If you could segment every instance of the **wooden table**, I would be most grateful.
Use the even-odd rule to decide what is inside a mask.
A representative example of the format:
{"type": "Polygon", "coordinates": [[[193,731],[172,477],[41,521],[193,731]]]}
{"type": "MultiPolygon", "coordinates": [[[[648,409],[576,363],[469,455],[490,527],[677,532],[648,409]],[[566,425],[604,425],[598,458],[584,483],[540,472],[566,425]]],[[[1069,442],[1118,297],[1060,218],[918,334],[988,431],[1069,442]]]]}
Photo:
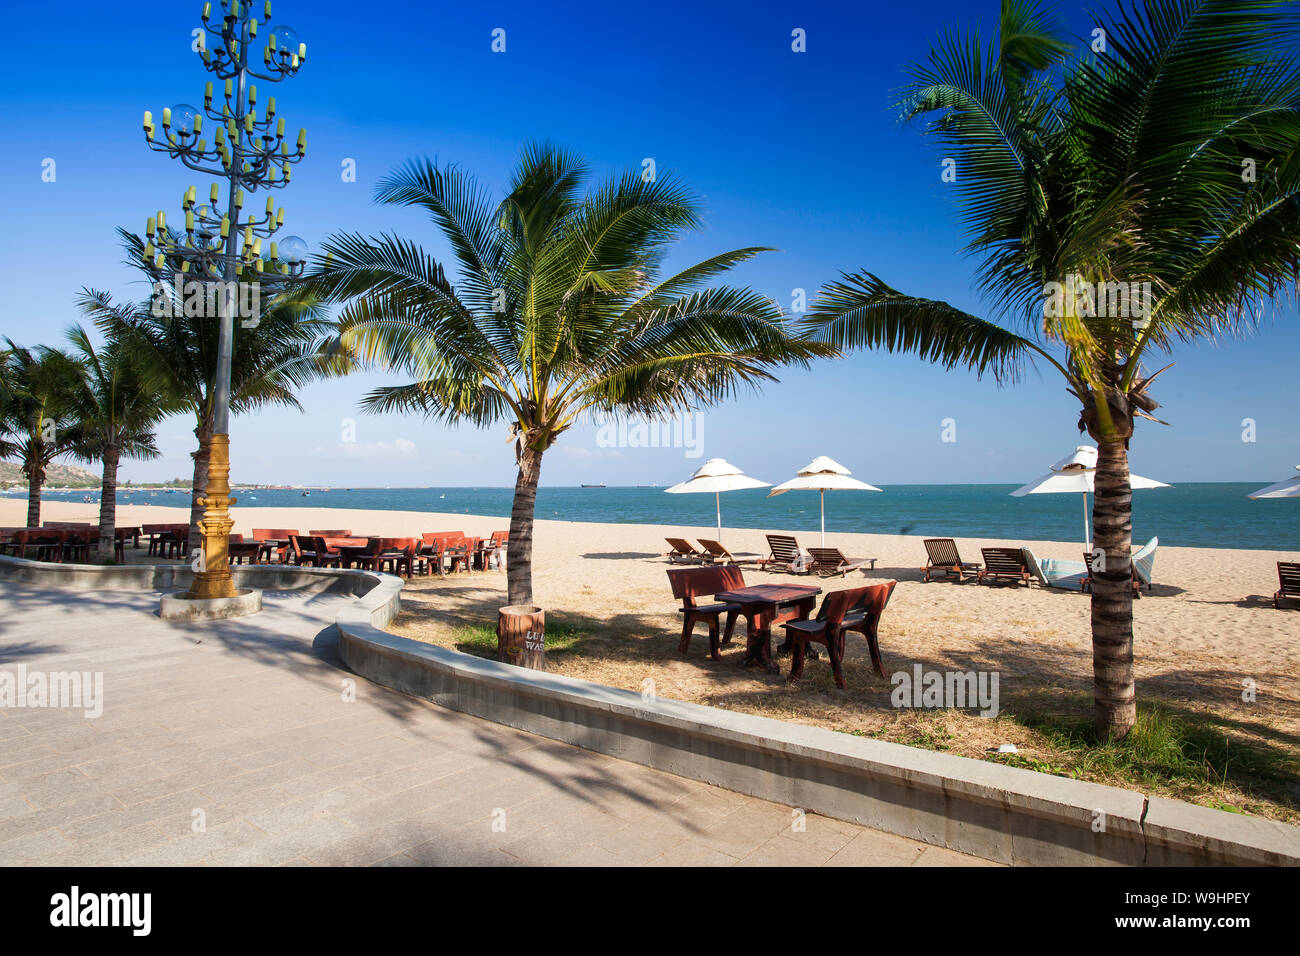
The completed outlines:
{"type": "Polygon", "coordinates": [[[740,605],[747,622],[747,647],[742,666],[761,663],[769,673],[778,674],[779,668],[773,659],[771,645],[771,625],[785,621],[808,619],[815,605],[816,596],[822,592],[820,587],[803,585],[765,584],[721,592],[714,596],[716,601],[740,605]]]}

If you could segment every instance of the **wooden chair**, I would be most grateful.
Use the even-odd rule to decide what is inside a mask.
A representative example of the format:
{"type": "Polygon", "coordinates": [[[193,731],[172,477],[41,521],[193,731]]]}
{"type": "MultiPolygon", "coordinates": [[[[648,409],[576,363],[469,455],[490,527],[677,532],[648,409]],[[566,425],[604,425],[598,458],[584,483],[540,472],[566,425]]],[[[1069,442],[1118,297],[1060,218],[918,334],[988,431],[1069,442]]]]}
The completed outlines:
{"type": "Polygon", "coordinates": [[[687,539],[669,537],[665,539],[670,546],[670,550],[666,556],[671,563],[697,563],[705,561],[708,557],[707,553],[694,548],[687,539]]]}
{"type": "Polygon", "coordinates": [[[1273,599],[1274,607],[1280,609],[1280,600],[1285,599],[1300,600],[1300,563],[1288,562],[1277,562],[1280,588],[1275,594],[1273,599]]]}
{"type": "Polygon", "coordinates": [[[499,571],[505,569],[508,551],[509,535],[508,530],[493,532],[490,539],[491,554],[489,559],[499,571]]]}
{"type": "Polygon", "coordinates": [[[125,563],[125,548],[127,540],[133,540],[138,543],[141,528],[137,527],[114,527],[114,559],[120,563],[125,563]]]}
{"type": "Polygon", "coordinates": [[[402,575],[402,568],[406,569],[406,577],[410,577],[418,550],[420,539],[408,538],[369,538],[365,552],[354,559],[357,567],[382,573],[389,566],[394,574],[402,575]]]}
{"type": "Polygon", "coordinates": [[[1018,584],[1023,582],[1028,588],[1033,576],[1027,565],[1023,552],[1020,548],[1006,547],[981,548],[985,566],[978,574],[977,583],[982,583],[987,579],[1010,581],[1018,584]]]}
{"type": "Polygon", "coordinates": [[[812,573],[825,578],[837,574],[844,578],[850,571],[866,568],[873,569],[877,558],[860,558],[848,559],[839,549],[829,548],[810,548],[809,552],[812,556],[812,562],[809,569],[812,573]]]}
{"type": "Polygon", "coordinates": [[[280,563],[285,563],[290,549],[289,545],[277,545],[264,543],[273,540],[286,540],[298,534],[298,529],[252,529],[252,541],[263,542],[263,548],[269,561],[273,555],[280,563]]]}
{"type": "Polygon", "coordinates": [[[62,562],[65,533],[57,529],[46,529],[32,528],[19,530],[14,533],[8,546],[16,557],[39,561],[62,562]]]}
{"type": "Polygon", "coordinates": [[[835,591],[826,596],[816,619],[789,622],[782,625],[786,632],[786,640],[791,643],[792,661],[788,682],[796,682],[801,678],[809,643],[817,643],[827,647],[836,686],[841,689],[847,688],[842,666],[845,647],[845,635],[852,630],[861,633],[867,641],[875,671],[880,677],[885,677],[878,641],[878,623],[897,582],[889,581],[879,585],[835,591]]]}
{"type": "Polygon", "coordinates": [[[724,547],[719,541],[707,539],[697,539],[706,552],[708,560],[723,562],[736,565],[750,563],[762,564],[764,559],[760,554],[747,552],[733,553],[724,547]]]}
{"type": "MultiPolygon", "coordinates": [[[[1092,588],[1093,562],[1093,552],[1084,552],[1084,559],[1086,572],[1080,583],[1080,592],[1090,592],[1092,588]]],[[[1135,598],[1140,598],[1142,584],[1137,568],[1132,566],[1131,583],[1135,598]]]]}
{"type": "Polygon", "coordinates": [[[227,548],[229,561],[231,565],[243,564],[246,560],[252,566],[260,563],[260,556],[263,550],[262,544],[256,540],[245,541],[244,536],[240,534],[230,534],[227,548]]]}
{"type": "Polygon", "coordinates": [[[790,536],[767,534],[766,538],[770,549],[770,556],[761,563],[762,570],[773,571],[785,571],[791,573],[806,573],[805,560],[795,538],[790,536]]]}
{"type": "Polygon", "coordinates": [[[314,565],[317,556],[312,537],[295,534],[289,536],[289,556],[292,563],[301,566],[314,565]]]}
{"type": "Polygon", "coordinates": [[[352,530],[340,530],[336,529],[318,530],[313,529],[309,531],[310,536],[331,537],[352,537],[352,530]]]}
{"type": "Polygon", "coordinates": [[[743,576],[739,568],[733,565],[717,565],[707,567],[671,569],[667,571],[674,597],[682,600],[683,605],[679,612],[684,618],[679,653],[687,655],[695,624],[703,620],[709,627],[709,658],[720,661],[720,643],[730,643],[736,620],[741,610],[740,605],[731,603],[696,604],[696,598],[713,595],[723,591],[745,587],[743,576]],[[727,615],[724,639],[719,642],[719,618],[724,611],[727,615]]]}
{"type": "Polygon", "coordinates": [[[932,539],[924,539],[928,557],[927,565],[922,569],[925,573],[925,582],[931,581],[931,573],[942,572],[947,576],[956,575],[959,582],[964,581],[966,574],[976,574],[982,569],[980,564],[966,563],[961,560],[955,540],[951,538],[936,538],[932,539]]]}
{"type": "Polygon", "coordinates": [[[146,524],[141,526],[143,535],[148,536],[148,553],[152,556],[158,553],[162,534],[171,530],[169,525],[155,524],[146,524]]]}

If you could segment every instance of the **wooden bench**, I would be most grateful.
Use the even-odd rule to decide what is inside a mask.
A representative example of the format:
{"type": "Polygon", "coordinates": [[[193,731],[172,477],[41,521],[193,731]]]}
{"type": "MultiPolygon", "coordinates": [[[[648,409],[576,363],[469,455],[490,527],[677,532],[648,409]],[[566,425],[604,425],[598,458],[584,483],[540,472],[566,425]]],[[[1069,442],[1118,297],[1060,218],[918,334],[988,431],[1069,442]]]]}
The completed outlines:
{"type": "Polygon", "coordinates": [[[667,570],[674,597],[682,600],[683,605],[679,612],[684,618],[679,652],[684,655],[688,653],[695,624],[701,621],[707,622],[709,627],[710,659],[720,661],[720,643],[730,643],[736,619],[741,611],[740,605],[729,603],[697,604],[695,598],[714,595],[723,591],[745,587],[743,576],[739,568],[733,565],[718,565],[690,568],[680,568],[667,570]],[[719,619],[722,612],[728,613],[724,639],[719,642],[719,619]]]}

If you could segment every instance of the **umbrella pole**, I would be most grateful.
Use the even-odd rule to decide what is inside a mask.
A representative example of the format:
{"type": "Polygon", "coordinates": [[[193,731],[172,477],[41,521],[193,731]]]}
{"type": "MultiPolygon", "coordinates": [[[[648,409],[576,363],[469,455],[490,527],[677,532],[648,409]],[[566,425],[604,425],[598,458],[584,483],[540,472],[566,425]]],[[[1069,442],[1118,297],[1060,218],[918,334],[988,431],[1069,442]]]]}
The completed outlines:
{"type": "Polygon", "coordinates": [[[721,541],[721,527],[720,504],[720,493],[715,491],[715,502],[717,510],[717,528],[718,540],[721,541]]]}
{"type": "Polygon", "coordinates": [[[825,548],[825,527],[824,504],[824,489],[820,489],[821,507],[821,546],[825,548]]]}
{"type": "Polygon", "coordinates": [[[1088,494],[1085,490],[1083,494],[1084,520],[1085,530],[1085,549],[1091,552],[1091,541],[1089,524],[1088,501],[1088,494]]]}

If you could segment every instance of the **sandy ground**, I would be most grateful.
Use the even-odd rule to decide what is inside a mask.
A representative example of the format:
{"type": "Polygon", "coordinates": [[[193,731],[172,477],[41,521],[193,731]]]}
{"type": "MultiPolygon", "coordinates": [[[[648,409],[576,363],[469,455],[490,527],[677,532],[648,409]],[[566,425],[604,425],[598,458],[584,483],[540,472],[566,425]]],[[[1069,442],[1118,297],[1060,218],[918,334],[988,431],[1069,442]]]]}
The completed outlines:
{"type": "MultiPolygon", "coordinates": [[[[809,661],[803,683],[791,688],[779,677],[737,667],[742,639],[717,663],[706,660],[707,636],[701,626],[686,659],[676,653],[681,625],[665,574],[665,534],[713,537],[713,529],[539,521],[535,539],[534,600],[548,611],[548,641],[557,638],[549,669],[640,691],[649,679],[658,695],[761,713],[978,756],[997,743],[1015,742],[1029,761],[1035,758],[1035,736],[1016,722],[959,719],[897,711],[890,703],[891,683],[873,674],[864,642],[851,635],[846,657],[847,693],[834,690],[826,661],[809,661]],[[584,636],[566,643],[565,632],[584,636]]],[[[1298,560],[1293,552],[1160,547],[1154,563],[1154,590],[1135,602],[1135,651],[1139,698],[1160,701],[1180,714],[1192,714],[1229,736],[1293,755],[1300,752],[1300,611],[1272,608],[1279,560],[1298,560]],[[1244,682],[1254,682],[1256,701],[1242,701],[1244,682]]],[[[926,670],[997,671],[1004,711],[1088,714],[1091,696],[1090,602],[1085,594],[1048,589],[921,581],[925,552],[919,537],[833,533],[826,540],[850,556],[878,557],[875,571],[817,581],[744,569],[747,584],[775,581],[816,583],[826,590],[891,579],[899,581],[879,630],[887,674],[922,665],[926,670]]],[[[495,627],[495,608],[506,603],[504,573],[492,571],[413,581],[403,595],[404,610],[391,629],[414,638],[483,653],[481,627],[495,627]],[[480,628],[478,648],[467,643],[466,628],[480,628]]],[[[348,528],[359,534],[403,535],[453,530],[482,535],[509,527],[505,518],[406,512],[235,507],[236,532],[249,533],[253,527],[348,528]]],[[[1079,543],[957,539],[964,561],[979,562],[981,545],[1029,545],[1040,558],[1081,559],[1079,543]]],[[[186,520],[183,509],[148,506],[119,507],[119,523],[186,520]]],[[[49,502],[43,508],[44,520],[96,520],[95,505],[49,502]]],[[[766,552],[761,531],[723,531],[723,540],[732,551],[766,552]]],[[[26,501],[0,499],[0,525],[22,524],[26,501]]],[[[805,547],[818,544],[818,534],[786,529],[805,547]]]]}

